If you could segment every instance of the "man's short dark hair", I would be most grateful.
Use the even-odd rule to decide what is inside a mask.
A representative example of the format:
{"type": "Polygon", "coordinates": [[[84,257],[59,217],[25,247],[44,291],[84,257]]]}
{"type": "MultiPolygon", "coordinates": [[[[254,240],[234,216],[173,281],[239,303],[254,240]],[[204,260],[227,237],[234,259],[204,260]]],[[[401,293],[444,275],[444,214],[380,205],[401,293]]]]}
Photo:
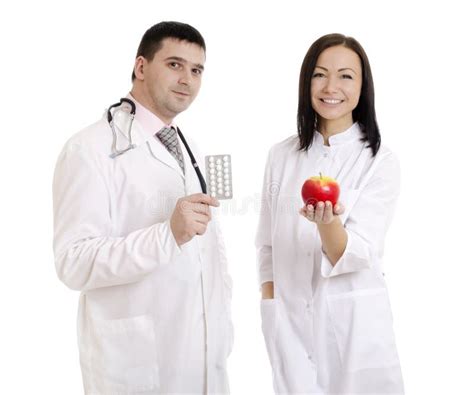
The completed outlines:
{"type": "MultiPolygon", "coordinates": [[[[142,55],[148,61],[152,61],[156,52],[160,50],[164,39],[169,38],[180,40],[199,45],[206,52],[206,47],[204,39],[197,29],[188,24],[174,21],[165,21],[154,25],[147,30],[143,36],[137,51],[136,59],[137,58],[142,55]]],[[[134,70],[132,76],[132,83],[136,77],[134,70]]]]}

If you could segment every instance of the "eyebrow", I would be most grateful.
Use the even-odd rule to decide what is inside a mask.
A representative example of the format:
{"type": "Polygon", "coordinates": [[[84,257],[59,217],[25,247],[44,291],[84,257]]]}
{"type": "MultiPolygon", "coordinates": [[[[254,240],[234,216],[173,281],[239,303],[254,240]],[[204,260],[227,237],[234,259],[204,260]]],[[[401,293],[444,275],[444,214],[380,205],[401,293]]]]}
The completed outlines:
{"type": "MultiPolygon", "coordinates": [[[[181,57],[173,56],[166,58],[165,61],[173,61],[171,60],[177,61],[183,63],[189,63],[187,60],[181,57]]],[[[204,70],[204,66],[201,64],[193,64],[194,66],[195,67],[201,70],[204,70]]]]}
{"type": "MultiPolygon", "coordinates": [[[[352,68],[346,67],[347,68],[342,68],[337,71],[339,72],[347,70],[350,70],[356,74],[357,74],[352,68]]],[[[326,68],[321,66],[315,66],[316,68],[320,68],[326,71],[330,71],[326,68]]]]}

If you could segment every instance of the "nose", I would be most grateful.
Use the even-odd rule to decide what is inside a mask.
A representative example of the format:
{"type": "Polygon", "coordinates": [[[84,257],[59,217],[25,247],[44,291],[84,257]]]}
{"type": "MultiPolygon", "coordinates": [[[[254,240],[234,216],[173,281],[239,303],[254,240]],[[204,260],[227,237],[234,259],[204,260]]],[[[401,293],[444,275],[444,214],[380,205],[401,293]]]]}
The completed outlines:
{"type": "Polygon", "coordinates": [[[338,81],[336,77],[331,76],[326,79],[326,83],[323,90],[324,90],[325,93],[333,93],[337,91],[338,87],[338,81]]]}
{"type": "Polygon", "coordinates": [[[189,85],[191,81],[192,76],[191,74],[191,70],[186,69],[188,68],[183,68],[183,70],[181,71],[179,79],[179,83],[185,85],[189,85]]]}

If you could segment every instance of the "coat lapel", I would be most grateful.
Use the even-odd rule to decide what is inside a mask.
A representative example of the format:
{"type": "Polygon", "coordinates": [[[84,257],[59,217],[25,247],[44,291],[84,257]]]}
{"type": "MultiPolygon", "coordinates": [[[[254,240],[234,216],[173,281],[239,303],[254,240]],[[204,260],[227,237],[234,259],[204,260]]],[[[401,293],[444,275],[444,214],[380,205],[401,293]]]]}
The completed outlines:
{"type": "MultiPolygon", "coordinates": [[[[184,176],[177,161],[161,142],[159,141],[157,137],[152,134],[145,132],[137,120],[134,118],[132,125],[132,142],[138,147],[142,145],[146,145],[151,155],[156,159],[176,171],[184,181],[184,176]]],[[[130,119],[130,115],[123,111],[117,110],[114,115],[115,126],[117,131],[120,136],[118,136],[118,141],[122,141],[122,143],[128,143],[128,130],[130,119]]],[[[186,156],[186,153],[182,153],[186,156]]]]}

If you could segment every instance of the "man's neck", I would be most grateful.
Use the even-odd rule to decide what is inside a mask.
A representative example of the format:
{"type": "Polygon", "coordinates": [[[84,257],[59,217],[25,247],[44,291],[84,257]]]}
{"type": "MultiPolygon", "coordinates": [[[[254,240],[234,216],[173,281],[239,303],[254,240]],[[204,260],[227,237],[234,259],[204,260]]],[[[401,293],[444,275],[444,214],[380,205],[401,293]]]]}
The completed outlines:
{"type": "Polygon", "coordinates": [[[152,113],[157,117],[164,123],[169,126],[173,121],[174,117],[170,116],[163,115],[162,112],[155,108],[156,106],[153,105],[153,102],[150,97],[149,97],[141,90],[135,88],[137,87],[133,87],[130,93],[133,98],[144,107],[152,113]]]}

